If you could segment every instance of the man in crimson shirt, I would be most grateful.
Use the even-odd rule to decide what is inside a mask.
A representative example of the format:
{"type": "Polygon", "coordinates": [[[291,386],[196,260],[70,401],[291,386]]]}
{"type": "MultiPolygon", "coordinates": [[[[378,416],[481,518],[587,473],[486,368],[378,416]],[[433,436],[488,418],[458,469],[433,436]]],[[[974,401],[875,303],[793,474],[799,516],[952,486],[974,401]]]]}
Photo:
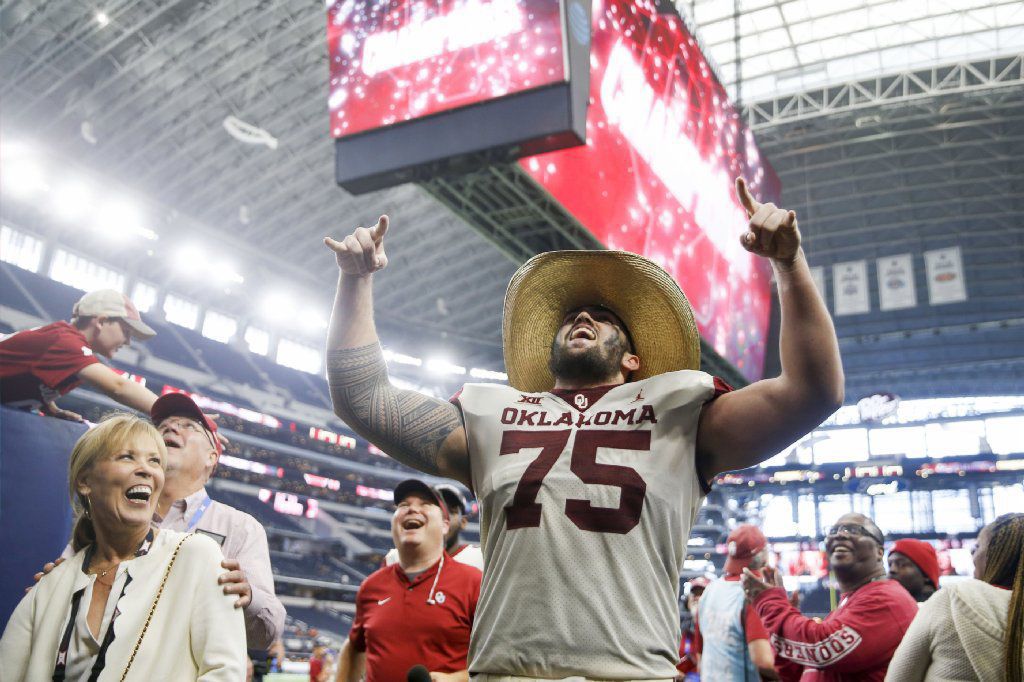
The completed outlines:
{"type": "Polygon", "coordinates": [[[777,657],[790,664],[783,669],[783,679],[790,679],[796,665],[802,667],[803,676],[798,679],[825,682],[883,681],[891,658],[918,610],[916,602],[898,582],[887,579],[883,558],[883,535],[871,519],[861,514],[851,513],[842,516],[827,533],[825,541],[827,557],[843,594],[838,607],[821,622],[805,617],[791,605],[773,572],[766,568],[764,580],[745,570],[743,584],[747,596],[773,638],[777,657]]]}
{"type": "Polygon", "coordinates": [[[468,681],[467,659],[469,643],[482,577],[479,569],[453,560],[444,550],[444,539],[449,529],[448,511],[440,494],[422,481],[411,479],[402,482],[395,489],[396,510],[392,518],[392,536],[398,552],[398,563],[383,567],[369,576],[360,587],[356,599],[356,615],[348,638],[339,655],[337,682],[358,682],[365,671],[366,682],[390,682],[406,679],[411,667],[425,666],[433,682],[468,681]]]}
{"type": "Polygon", "coordinates": [[[99,361],[97,354],[110,358],[123,346],[129,346],[132,338],[143,340],[154,337],[156,332],[142,321],[137,308],[126,296],[114,289],[89,292],[74,305],[71,323],[62,321],[12,334],[0,340],[0,401],[5,405],[38,409],[49,415],[76,421],[82,421],[81,415],[57,407],[56,399],[84,383],[126,406],[148,414],[157,396],[142,386],[120,375],[99,361]]]}

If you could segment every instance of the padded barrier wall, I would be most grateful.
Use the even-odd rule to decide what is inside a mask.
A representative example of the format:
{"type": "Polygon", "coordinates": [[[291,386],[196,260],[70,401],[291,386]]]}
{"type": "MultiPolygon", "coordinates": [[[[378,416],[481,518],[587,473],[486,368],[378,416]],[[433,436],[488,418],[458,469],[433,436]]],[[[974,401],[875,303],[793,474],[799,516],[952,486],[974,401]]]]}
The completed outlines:
{"type": "Polygon", "coordinates": [[[0,408],[0,578],[0,622],[5,626],[11,614],[24,594],[24,589],[32,584],[32,576],[47,562],[59,557],[70,536],[72,517],[67,490],[67,464],[73,445],[86,429],[84,425],[8,408],[0,408]]]}

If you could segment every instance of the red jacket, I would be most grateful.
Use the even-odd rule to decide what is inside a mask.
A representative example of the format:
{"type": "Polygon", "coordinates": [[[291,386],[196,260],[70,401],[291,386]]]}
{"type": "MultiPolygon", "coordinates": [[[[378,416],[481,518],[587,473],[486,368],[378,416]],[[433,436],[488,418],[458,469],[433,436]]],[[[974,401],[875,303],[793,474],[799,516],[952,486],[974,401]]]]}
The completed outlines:
{"type": "Polygon", "coordinates": [[[802,666],[804,680],[823,682],[883,681],[891,658],[918,610],[916,602],[900,584],[890,579],[869,583],[842,598],[838,607],[820,623],[804,616],[790,604],[783,588],[771,588],[760,595],[753,603],[765,626],[772,635],[772,642],[778,658],[776,663],[791,662],[785,668],[794,670],[802,666]]]}

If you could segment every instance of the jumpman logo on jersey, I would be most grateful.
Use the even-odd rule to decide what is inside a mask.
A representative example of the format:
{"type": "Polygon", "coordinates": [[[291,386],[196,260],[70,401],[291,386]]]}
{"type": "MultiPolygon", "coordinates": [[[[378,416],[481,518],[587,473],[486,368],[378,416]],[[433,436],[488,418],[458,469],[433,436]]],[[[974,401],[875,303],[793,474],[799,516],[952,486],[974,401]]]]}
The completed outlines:
{"type": "Polygon", "coordinates": [[[637,395],[631,402],[640,402],[644,400],[643,391],[642,387],[637,395]]]}

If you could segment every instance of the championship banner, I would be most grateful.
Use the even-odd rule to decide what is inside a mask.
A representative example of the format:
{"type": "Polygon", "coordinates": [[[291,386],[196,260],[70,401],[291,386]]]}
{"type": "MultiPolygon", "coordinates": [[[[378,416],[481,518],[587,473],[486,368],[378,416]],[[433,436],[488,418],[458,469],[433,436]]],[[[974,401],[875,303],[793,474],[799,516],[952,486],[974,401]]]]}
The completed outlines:
{"type": "Polygon", "coordinates": [[[929,293],[929,304],[938,305],[966,301],[967,296],[964,278],[960,247],[958,246],[924,252],[929,293]]]}
{"type": "Polygon", "coordinates": [[[864,260],[836,263],[833,267],[833,285],[835,305],[835,316],[866,313],[870,311],[867,274],[867,262],[864,260]]]}
{"type": "Polygon", "coordinates": [[[827,300],[826,287],[825,283],[824,268],[823,266],[810,267],[811,278],[823,300],[827,300]]]}
{"type": "Polygon", "coordinates": [[[914,307],[917,303],[916,291],[913,268],[913,261],[911,253],[880,258],[876,261],[880,310],[894,310],[914,307]]]}

